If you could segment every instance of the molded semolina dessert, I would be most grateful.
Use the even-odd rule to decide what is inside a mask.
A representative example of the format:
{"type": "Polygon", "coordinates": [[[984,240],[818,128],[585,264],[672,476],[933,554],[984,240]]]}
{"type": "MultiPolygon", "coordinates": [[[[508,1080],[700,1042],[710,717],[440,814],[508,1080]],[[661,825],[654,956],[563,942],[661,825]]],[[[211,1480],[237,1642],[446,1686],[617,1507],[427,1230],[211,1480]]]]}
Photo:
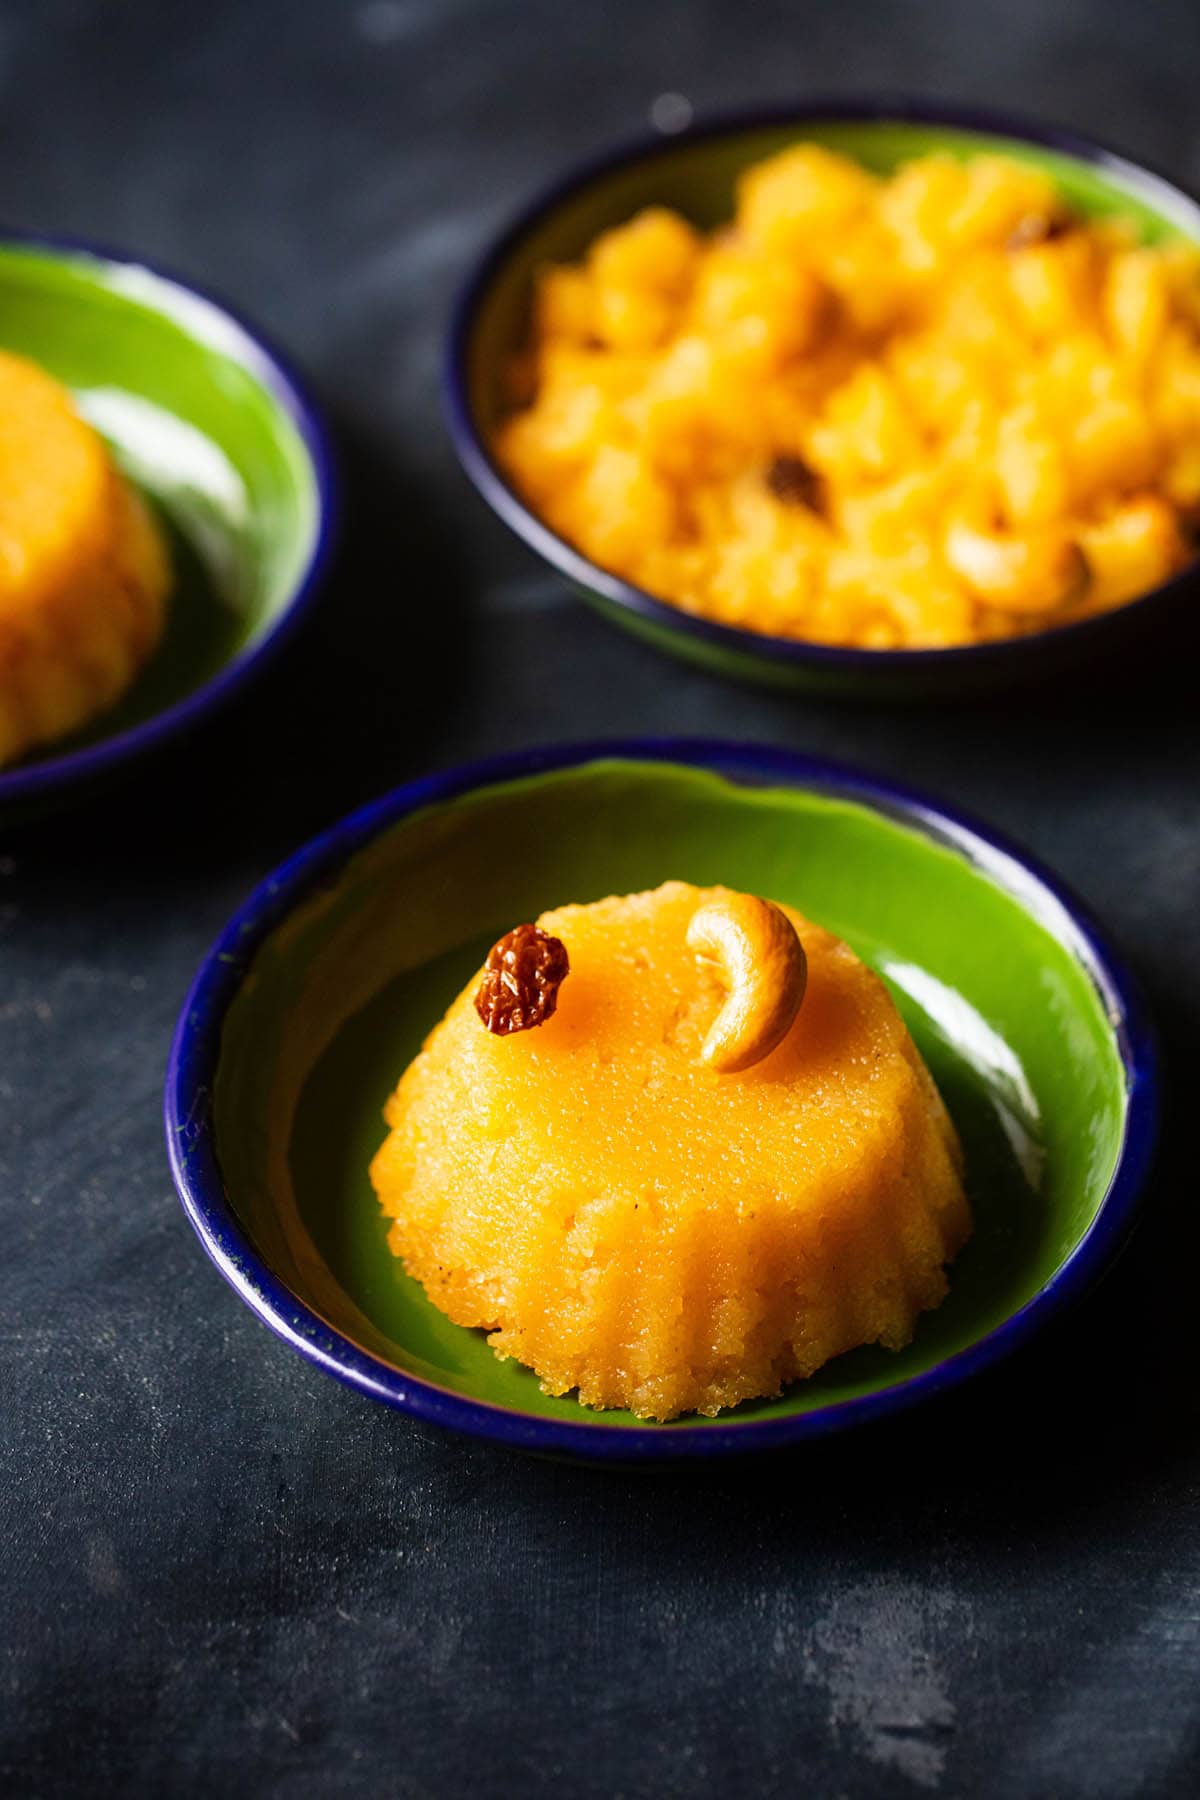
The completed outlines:
{"type": "Polygon", "coordinates": [[[42,370],[17,357],[0,351],[0,766],[77,729],[116,702],[155,647],[161,632],[169,569],[164,545],[141,500],[122,479],[99,436],[74,412],[68,392],[42,370]]]}
{"type": "Polygon", "coordinates": [[[385,1110],[390,1133],[370,1168],[396,1253],[451,1320],[486,1330],[497,1353],[532,1366],[546,1391],[663,1420],[691,1410],[710,1414],[814,1372],[831,1357],[860,1344],[905,1345],[920,1314],[945,1296],[945,1267],[971,1232],[957,1136],[927,1070],[881,981],[838,939],[792,910],[728,890],[669,882],[655,891],[557,909],[502,939],[410,1065],[385,1110]]]}

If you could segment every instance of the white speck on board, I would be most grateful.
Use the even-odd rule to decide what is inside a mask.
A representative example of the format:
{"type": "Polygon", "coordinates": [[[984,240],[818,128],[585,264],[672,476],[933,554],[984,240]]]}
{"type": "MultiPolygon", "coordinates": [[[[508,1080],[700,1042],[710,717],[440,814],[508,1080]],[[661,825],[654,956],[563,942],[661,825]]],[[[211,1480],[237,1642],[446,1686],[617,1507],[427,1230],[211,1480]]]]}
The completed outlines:
{"type": "Polygon", "coordinates": [[[881,1578],[838,1592],[811,1631],[804,1655],[805,1679],[825,1688],[829,1703],[829,1725],[836,1736],[846,1736],[873,1764],[896,1771],[921,1787],[939,1787],[956,1718],[945,1671],[936,1652],[936,1640],[950,1613],[962,1603],[949,1593],[890,1578],[881,1578]]]}
{"type": "Polygon", "coordinates": [[[666,135],[675,135],[686,130],[693,120],[694,110],[690,101],[683,95],[677,92],[663,92],[654,99],[649,110],[649,118],[654,129],[666,135]]]}
{"type": "Polygon", "coordinates": [[[386,44],[394,42],[404,35],[406,29],[405,6],[398,0],[369,0],[368,4],[361,6],[356,17],[357,29],[363,38],[372,44],[386,44]]]}
{"type": "Polygon", "coordinates": [[[89,1541],[86,1550],[86,1570],[88,1582],[94,1592],[107,1596],[115,1595],[123,1585],[121,1572],[118,1566],[112,1541],[105,1534],[98,1534],[89,1541]]]}

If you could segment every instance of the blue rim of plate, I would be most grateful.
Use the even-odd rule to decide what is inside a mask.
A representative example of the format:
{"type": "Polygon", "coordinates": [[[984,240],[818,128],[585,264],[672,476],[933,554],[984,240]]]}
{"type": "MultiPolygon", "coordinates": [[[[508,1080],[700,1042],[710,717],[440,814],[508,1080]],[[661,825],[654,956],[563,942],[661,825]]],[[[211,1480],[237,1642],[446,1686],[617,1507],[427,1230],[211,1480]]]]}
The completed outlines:
{"type": "Polygon", "coordinates": [[[810,668],[857,675],[941,673],[1008,665],[1015,673],[1054,646],[1077,650],[1081,658],[1108,635],[1113,619],[1174,602],[1195,577],[1195,563],[1116,610],[1024,636],[940,649],[869,650],[756,633],[687,613],[594,563],[537,517],[503,476],[474,420],[467,371],[476,315],[492,281],[524,237],[578,191],[623,168],[669,155],[677,145],[729,137],[761,129],[843,122],[926,124],[1033,144],[1102,169],[1200,243],[1200,199],[1163,174],[1112,147],[1065,129],[1002,112],[947,105],[906,96],[882,96],[863,98],[816,98],[806,104],[720,114],[675,134],[644,135],[579,164],[520,211],[490,243],[461,288],[452,311],[442,370],[443,408],[454,449],[472,484],[501,520],[538,555],[567,580],[643,620],[727,654],[751,658],[776,667],[810,668]]]}
{"type": "Polygon", "coordinates": [[[203,960],[182,1010],[169,1054],[163,1119],[171,1171],[185,1212],[216,1268],[260,1319],[311,1362],[357,1390],[419,1420],[526,1451],[619,1463],[676,1461],[783,1448],[891,1415],[992,1367],[1085,1293],[1111,1264],[1131,1231],[1157,1139],[1160,1104],[1159,1060],[1155,1034],[1137,984],[1084,905],[1035,859],[973,819],[898,784],[835,762],[764,746],[710,740],[659,738],[587,742],[501,755],[417,779],[365,805],[300,850],[263,881],[235,914],[203,960]],[[613,758],[705,769],[745,783],[817,789],[878,810],[967,857],[1028,907],[1032,890],[1049,903],[1064,940],[1097,989],[1114,1031],[1126,1080],[1127,1110],[1117,1164],[1091,1226],[1049,1281],[998,1328],[933,1368],[876,1392],[776,1419],[635,1426],[605,1424],[601,1416],[564,1422],[476,1400],[407,1372],[362,1349],[295,1296],[263,1261],[239,1223],[227,1197],[217,1154],[212,1104],[224,1018],[263,941],[286,916],[372,839],[412,813],[500,783],[613,758]]]}
{"type": "Polygon", "coordinates": [[[193,314],[197,307],[218,323],[222,336],[240,351],[247,371],[285,411],[301,440],[313,473],[317,505],[316,528],[308,557],[278,615],[263,635],[197,688],[142,722],[64,754],[39,754],[0,773],[0,807],[52,794],[107,773],[184,733],[221,706],[278,654],[307,614],[327,570],[340,519],[340,491],[331,437],[320,411],[291,362],[261,330],[218,294],[151,259],[88,239],[62,234],[27,231],[0,226],[0,248],[46,252],[73,261],[141,272],[183,296],[193,314]]]}

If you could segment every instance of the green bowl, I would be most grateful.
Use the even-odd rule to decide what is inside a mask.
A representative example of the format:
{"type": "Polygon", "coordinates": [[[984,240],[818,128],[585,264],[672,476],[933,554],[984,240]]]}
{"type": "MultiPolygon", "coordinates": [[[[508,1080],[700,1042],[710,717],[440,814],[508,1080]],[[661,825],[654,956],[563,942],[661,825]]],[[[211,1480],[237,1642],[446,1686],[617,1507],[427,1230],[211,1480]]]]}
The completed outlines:
{"type": "Polygon", "coordinates": [[[163,642],[120,703],[81,732],[0,773],[0,813],[43,804],[145,753],[225,700],[281,644],[312,596],[329,547],[334,485],[326,436],[314,408],[277,354],[221,304],[143,263],[74,243],[8,238],[0,241],[0,347],[34,360],[71,390],[77,409],[109,442],[120,465],[153,506],[170,539],[174,579],[163,642]]]}
{"type": "Polygon", "coordinates": [[[1200,594],[1200,565],[1193,565],[1136,602],[1070,625],[1020,638],[938,650],[878,651],[816,644],[739,629],[687,614],[593,563],[537,517],[513,489],[491,456],[490,443],[506,407],[504,370],[526,337],[533,278],[546,263],[576,261],[598,234],[653,204],[670,206],[705,229],[731,217],[739,172],[798,140],[819,143],[883,174],[931,150],[961,157],[995,151],[1048,172],[1073,208],[1091,217],[1127,217],[1148,243],[1176,237],[1200,243],[1200,205],[1165,180],[1112,151],[1064,131],[996,115],[892,99],[822,102],[704,125],[675,137],[634,144],[575,171],[530,206],[487,250],[458,302],[450,329],[444,373],[445,411],[462,466],[489,505],[528,545],[612,621],[659,648],[722,675],[771,686],[860,699],[951,698],[1069,672],[1074,680],[1094,666],[1110,667],[1136,650],[1168,641],[1172,627],[1190,625],[1200,594]]]}
{"type": "Polygon", "coordinates": [[[299,1351],[356,1387],[416,1416],[533,1450],[626,1460],[718,1455],[791,1443],[887,1413],[985,1368],[1096,1279],[1127,1235],[1154,1136],[1157,1103],[1154,1047],[1133,986],[1080,909],[1047,876],[973,826],[879,782],[791,754],[729,745],[644,743],[527,754],[417,783],[363,810],[277,870],[229,925],[202,968],[180,1020],[167,1081],[165,1129],[183,1203],[210,1256],[248,1304],[299,1351]],[[670,877],[732,885],[791,902],[844,937],[889,983],[965,1142],[976,1233],[953,1267],[949,1296],[900,1354],[866,1348],[840,1358],[778,1399],[745,1404],[720,1418],[653,1425],[544,1394],[530,1371],[495,1358],[482,1334],[451,1324],[393,1258],[366,1169],[383,1136],[382,1105],[427,1033],[501,931],[551,905],[651,887],[670,877]]]}

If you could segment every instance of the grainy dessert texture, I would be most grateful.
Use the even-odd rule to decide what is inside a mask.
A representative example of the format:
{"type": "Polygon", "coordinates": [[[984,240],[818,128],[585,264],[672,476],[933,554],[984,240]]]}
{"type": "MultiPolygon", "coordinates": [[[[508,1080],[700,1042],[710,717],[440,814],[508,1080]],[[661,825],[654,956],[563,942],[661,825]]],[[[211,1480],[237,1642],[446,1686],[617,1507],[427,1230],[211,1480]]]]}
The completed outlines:
{"type": "Polygon", "coordinates": [[[729,225],[704,235],[675,212],[655,206],[599,237],[577,264],[545,267],[535,283],[531,342],[511,366],[513,409],[496,436],[496,456],[529,506],[595,562],[686,611],[761,633],[874,649],[945,647],[1037,631],[1116,606],[1152,588],[1191,560],[1200,495],[1200,251],[1184,243],[1143,246],[1129,224],[1073,214],[1046,173],[1010,156],[920,156],[885,178],[813,144],[799,144],[744,172],[729,225]]]}
{"type": "Polygon", "coordinates": [[[121,476],[99,436],[76,414],[67,391],[38,367],[20,358],[0,351],[0,766],[69,734],[109,708],[124,693],[159,641],[170,571],[165,546],[141,499],[121,476]]]}
{"type": "Polygon", "coordinates": [[[698,908],[728,893],[671,881],[656,890],[547,912],[537,924],[564,944],[571,960],[552,1015],[536,1028],[501,1037],[485,1028],[476,1009],[477,977],[461,993],[403,1076],[385,1111],[389,1134],[370,1167],[395,1253],[451,1320],[486,1330],[497,1353],[532,1366],[546,1391],[663,1420],[689,1410],[710,1414],[814,1372],[831,1357],[860,1344],[905,1345],[920,1313],[946,1294],[945,1267],[971,1232],[958,1140],[938,1093],[883,984],[839,939],[784,907],[807,953],[807,988],[785,1039],[750,1070],[724,1075],[702,1062],[703,1044],[727,997],[720,969],[687,948],[687,929],[698,908]]]}

